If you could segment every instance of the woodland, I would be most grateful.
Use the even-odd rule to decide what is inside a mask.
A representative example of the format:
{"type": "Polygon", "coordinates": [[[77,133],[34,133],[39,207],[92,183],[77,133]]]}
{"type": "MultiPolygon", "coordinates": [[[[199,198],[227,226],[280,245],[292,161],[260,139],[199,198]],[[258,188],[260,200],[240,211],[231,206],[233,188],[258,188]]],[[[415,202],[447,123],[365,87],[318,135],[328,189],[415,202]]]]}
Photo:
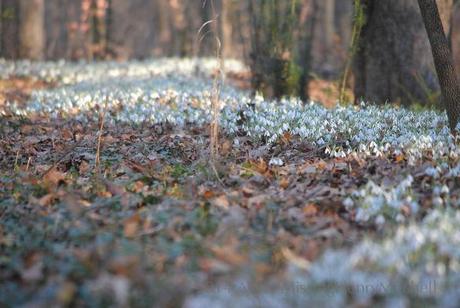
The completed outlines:
{"type": "Polygon", "coordinates": [[[460,0],[0,0],[0,307],[460,307],[460,0]]]}

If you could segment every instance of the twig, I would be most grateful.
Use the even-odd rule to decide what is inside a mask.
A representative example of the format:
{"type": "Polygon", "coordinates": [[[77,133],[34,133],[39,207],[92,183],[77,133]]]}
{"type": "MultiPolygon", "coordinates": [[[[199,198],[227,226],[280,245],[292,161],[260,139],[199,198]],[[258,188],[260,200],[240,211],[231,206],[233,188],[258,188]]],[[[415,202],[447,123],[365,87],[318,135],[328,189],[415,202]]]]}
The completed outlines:
{"type": "Polygon", "coordinates": [[[32,158],[33,157],[29,157],[27,162],[26,169],[26,173],[29,169],[30,165],[32,158]]]}
{"type": "Polygon", "coordinates": [[[105,112],[105,108],[104,110],[100,116],[100,124],[99,128],[97,144],[95,162],[95,167],[98,174],[100,171],[100,154],[102,139],[102,135],[104,126],[105,112]]]}
{"type": "Polygon", "coordinates": [[[15,160],[13,168],[14,172],[15,171],[18,169],[18,165],[19,153],[19,149],[16,153],[15,160]]]}

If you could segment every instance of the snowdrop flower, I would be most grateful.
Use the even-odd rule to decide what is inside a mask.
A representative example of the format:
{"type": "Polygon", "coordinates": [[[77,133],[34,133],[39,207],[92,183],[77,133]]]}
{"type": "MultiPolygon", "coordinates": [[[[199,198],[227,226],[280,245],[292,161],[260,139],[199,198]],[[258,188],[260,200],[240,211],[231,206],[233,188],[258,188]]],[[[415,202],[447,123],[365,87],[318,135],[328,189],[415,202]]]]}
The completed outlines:
{"type": "Polygon", "coordinates": [[[284,164],[283,160],[282,160],[279,158],[273,158],[269,161],[269,165],[272,166],[283,166],[284,164]]]}

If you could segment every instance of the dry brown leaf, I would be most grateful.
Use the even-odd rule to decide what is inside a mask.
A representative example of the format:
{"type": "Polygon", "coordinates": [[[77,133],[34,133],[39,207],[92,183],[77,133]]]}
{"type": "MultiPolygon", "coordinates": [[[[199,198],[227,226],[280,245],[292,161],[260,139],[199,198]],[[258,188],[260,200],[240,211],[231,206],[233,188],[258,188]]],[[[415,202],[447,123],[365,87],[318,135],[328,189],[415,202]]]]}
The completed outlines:
{"type": "Polygon", "coordinates": [[[51,204],[56,198],[56,195],[53,193],[49,193],[39,199],[38,200],[38,204],[42,206],[47,206],[51,204]]]}
{"type": "Polygon", "coordinates": [[[123,225],[124,229],[124,235],[129,238],[135,237],[139,229],[141,221],[141,219],[138,213],[137,213],[132,216],[124,221],[123,225]]]}
{"type": "Polygon", "coordinates": [[[221,261],[209,258],[201,258],[198,263],[201,269],[206,272],[219,273],[227,273],[231,271],[231,267],[227,264],[221,261]]]}
{"type": "Polygon", "coordinates": [[[281,250],[281,252],[283,256],[287,261],[296,266],[302,269],[307,270],[310,266],[311,265],[309,261],[297,255],[288,248],[284,246],[281,250]]]}
{"type": "Polygon", "coordinates": [[[255,169],[255,171],[260,172],[258,173],[264,174],[268,169],[268,165],[266,161],[263,158],[259,158],[254,165],[255,169]]]}
{"type": "Polygon", "coordinates": [[[231,141],[227,139],[222,144],[220,150],[220,154],[224,155],[224,156],[228,155],[231,151],[232,147],[232,141],[231,141]]]}
{"type": "Polygon", "coordinates": [[[240,265],[244,264],[247,260],[247,258],[243,255],[237,252],[233,247],[229,246],[225,246],[221,247],[217,246],[213,246],[211,250],[217,258],[229,264],[237,266],[240,265]]]}
{"type": "Polygon", "coordinates": [[[110,271],[115,274],[121,276],[128,276],[132,275],[135,271],[135,269],[139,264],[139,257],[134,255],[130,255],[126,256],[119,256],[110,261],[109,266],[110,271]]]}
{"type": "Polygon", "coordinates": [[[279,183],[280,187],[284,189],[288,188],[288,187],[290,183],[289,179],[286,177],[284,177],[280,179],[279,183]]]}
{"type": "Polygon", "coordinates": [[[303,209],[304,214],[308,217],[309,217],[317,215],[318,211],[318,209],[316,205],[314,204],[307,204],[303,209]]]}
{"type": "Polygon", "coordinates": [[[213,204],[213,205],[221,208],[226,210],[229,208],[230,204],[230,203],[226,195],[222,195],[212,200],[211,204],[213,204]]]}
{"type": "Polygon", "coordinates": [[[69,140],[73,138],[73,134],[71,130],[67,128],[64,128],[61,133],[62,138],[67,139],[65,140],[69,140]]]}
{"type": "Polygon", "coordinates": [[[66,174],[55,169],[53,169],[44,175],[43,180],[43,184],[48,188],[53,188],[57,186],[60,182],[65,180],[66,174]]]}
{"type": "Polygon", "coordinates": [[[247,184],[243,186],[241,190],[243,194],[244,197],[249,197],[253,196],[256,192],[256,191],[251,185],[247,184]]]}
{"type": "Polygon", "coordinates": [[[87,161],[83,160],[82,161],[80,164],[79,169],[79,174],[82,175],[86,174],[89,171],[90,165],[87,161]]]}
{"type": "Polygon", "coordinates": [[[205,199],[209,199],[213,198],[215,194],[214,193],[214,192],[210,190],[206,190],[203,194],[203,196],[205,199]]]}
{"type": "Polygon", "coordinates": [[[118,140],[111,135],[108,135],[103,137],[103,143],[106,144],[113,144],[117,142],[118,140]]]}
{"type": "Polygon", "coordinates": [[[292,138],[292,134],[289,132],[285,132],[282,137],[282,141],[287,144],[291,142],[292,138]]]}

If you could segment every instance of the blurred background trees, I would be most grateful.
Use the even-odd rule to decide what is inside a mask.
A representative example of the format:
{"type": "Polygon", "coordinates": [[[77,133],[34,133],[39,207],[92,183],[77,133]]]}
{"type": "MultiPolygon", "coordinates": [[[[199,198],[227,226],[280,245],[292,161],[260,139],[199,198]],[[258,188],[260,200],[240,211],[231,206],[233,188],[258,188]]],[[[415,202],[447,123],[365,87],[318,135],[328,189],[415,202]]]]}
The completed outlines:
{"type": "MultiPolygon", "coordinates": [[[[427,37],[416,0],[251,0],[246,1],[228,0],[212,0],[220,13],[218,30],[224,57],[244,59],[252,71],[252,87],[268,96],[298,95],[306,101],[312,84],[328,80],[335,86],[342,79],[346,65],[354,54],[350,77],[345,79],[347,89],[353,89],[355,101],[362,99],[377,103],[394,102],[406,105],[413,103],[432,104],[438,101],[440,92],[427,37]],[[366,14],[358,46],[351,45],[353,24],[357,21],[353,5],[358,1],[366,14]],[[350,53],[351,47],[356,47],[356,53],[350,53]]],[[[168,56],[215,56],[215,40],[210,34],[197,44],[197,31],[203,24],[213,18],[210,0],[0,0],[0,57],[11,59],[79,60],[110,59],[121,60],[168,56]]],[[[460,8],[457,0],[437,0],[454,55],[456,66],[460,70],[460,8]]]]}

